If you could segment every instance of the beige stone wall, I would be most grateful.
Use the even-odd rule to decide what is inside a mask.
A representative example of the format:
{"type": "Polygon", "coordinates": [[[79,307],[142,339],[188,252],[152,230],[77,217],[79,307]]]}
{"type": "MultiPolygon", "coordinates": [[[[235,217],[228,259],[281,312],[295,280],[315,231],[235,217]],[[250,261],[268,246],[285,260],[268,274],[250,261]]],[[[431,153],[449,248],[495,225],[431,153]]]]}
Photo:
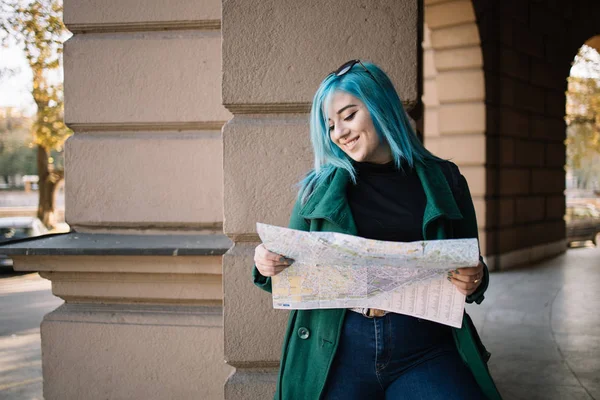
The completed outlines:
{"type": "Polygon", "coordinates": [[[181,0],[175,3],[105,2],[89,0],[81,2],[65,1],[65,22],[75,35],[65,43],[65,120],[76,134],[66,144],[67,165],[66,220],[72,226],[88,230],[97,227],[219,228],[222,220],[221,127],[231,114],[221,105],[221,60],[220,3],[216,1],[193,2],[181,0]]]}
{"type": "Polygon", "coordinates": [[[222,315],[220,307],[212,309],[204,307],[179,307],[178,312],[169,307],[156,306],[66,304],[46,316],[41,326],[45,399],[81,400],[130,399],[223,399],[223,384],[229,372],[228,368],[224,368],[222,342],[222,315]]]}
{"type": "Polygon", "coordinates": [[[43,277],[52,281],[52,293],[70,303],[132,303],[204,305],[212,307],[221,306],[222,292],[222,277],[221,256],[184,256],[176,257],[169,255],[137,256],[127,255],[112,255],[94,256],[88,255],[52,256],[15,256],[17,263],[26,262],[43,277]]]}
{"type": "Polygon", "coordinates": [[[358,58],[374,61],[390,74],[403,100],[411,106],[417,102],[420,90],[418,86],[418,3],[410,1],[382,1],[363,7],[341,1],[323,3],[271,0],[251,3],[231,0],[223,3],[223,102],[234,115],[223,129],[224,185],[224,232],[237,243],[223,258],[225,342],[225,359],[237,369],[225,386],[226,399],[262,399],[271,397],[275,388],[276,374],[287,313],[273,310],[270,295],[254,287],[251,281],[252,258],[258,239],[255,232],[256,221],[286,226],[297,189],[295,185],[312,166],[312,154],[308,133],[308,109],[319,82],[330,72],[349,59],[358,58]]]}
{"type": "Polygon", "coordinates": [[[222,217],[222,167],[222,148],[220,132],[199,130],[154,132],[145,131],[78,133],[69,139],[66,148],[67,180],[65,204],[67,222],[80,231],[92,231],[101,228],[153,228],[220,229],[222,217]]]}
{"type": "MultiPolygon", "coordinates": [[[[221,3],[217,0],[135,1],[65,0],[65,23],[75,35],[65,43],[65,120],[75,133],[66,143],[66,221],[78,232],[112,234],[116,245],[125,240],[121,233],[148,235],[193,233],[202,241],[203,235],[222,232],[223,188],[221,127],[231,116],[221,101],[221,3]]],[[[21,269],[36,270],[52,282],[53,292],[67,303],[45,317],[41,328],[43,355],[44,393],[45,400],[114,399],[223,399],[225,379],[234,370],[223,361],[222,256],[174,255],[32,256],[15,259],[21,269]]]]}
{"type": "Polygon", "coordinates": [[[334,1],[278,2],[274,0],[255,2],[234,1],[223,2],[223,102],[232,113],[256,113],[277,111],[288,112],[310,103],[318,85],[325,75],[349,59],[362,58],[377,62],[386,70],[397,85],[401,98],[406,101],[415,101],[418,89],[417,72],[409,67],[416,61],[415,39],[418,27],[413,24],[413,12],[418,5],[407,2],[395,3],[385,1],[362,6],[344,4],[334,1]]]}

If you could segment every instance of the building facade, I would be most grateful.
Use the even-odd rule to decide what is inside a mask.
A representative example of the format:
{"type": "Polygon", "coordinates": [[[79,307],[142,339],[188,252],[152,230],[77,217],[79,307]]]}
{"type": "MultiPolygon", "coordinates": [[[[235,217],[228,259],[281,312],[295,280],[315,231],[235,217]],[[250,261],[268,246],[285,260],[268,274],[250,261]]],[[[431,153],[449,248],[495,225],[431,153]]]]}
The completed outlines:
{"type": "Polygon", "coordinates": [[[297,183],[312,166],[307,120],[312,96],[323,76],[353,57],[374,61],[388,72],[430,151],[455,162],[469,182],[478,218],[481,248],[491,269],[500,270],[559,254],[566,249],[564,220],[565,102],[566,79],[576,50],[599,33],[594,25],[600,10],[596,2],[445,0],[388,0],[360,3],[275,0],[245,1],[235,0],[169,1],[65,0],[65,23],[74,35],[65,45],[65,118],[74,133],[66,145],[66,220],[75,231],[15,256],[16,269],[41,271],[66,304],[46,316],[41,324],[45,399],[260,399],[273,396],[286,313],[272,310],[269,296],[252,286],[250,275],[254,248],[257,244],[256,221],[286,226],[297,183]]]}

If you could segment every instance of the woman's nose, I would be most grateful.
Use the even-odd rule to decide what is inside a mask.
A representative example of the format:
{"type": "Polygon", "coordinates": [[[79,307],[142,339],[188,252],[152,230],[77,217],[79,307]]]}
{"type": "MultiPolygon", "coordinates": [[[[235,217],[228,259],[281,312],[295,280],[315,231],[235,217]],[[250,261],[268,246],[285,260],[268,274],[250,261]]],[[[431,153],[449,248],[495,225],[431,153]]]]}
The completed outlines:
{"type": "Polygon", "coordinates": [[[334,128],[334,138],[338,140],[342,138],[348,134],[349,130],[342,124],[336,124],[336,126],[334,128]]]}

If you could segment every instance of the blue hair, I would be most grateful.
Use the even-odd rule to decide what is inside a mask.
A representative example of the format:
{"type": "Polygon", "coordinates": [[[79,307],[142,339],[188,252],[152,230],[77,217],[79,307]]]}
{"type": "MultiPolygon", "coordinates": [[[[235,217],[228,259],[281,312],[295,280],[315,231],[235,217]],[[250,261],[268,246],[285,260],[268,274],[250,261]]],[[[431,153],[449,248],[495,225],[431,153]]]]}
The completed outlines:
{"type": "Polygon", "coordinates": [[[299,196],[302,203],[306,202],[316,187],[327,180],[338,167],[348,171],[354,183],[356,180],[356,174],[351,158],[342,151],[330,138],[327,109],[332,95],[336,92],[345,92],[361,100],[368,110],[379,138],[389,144],[396,167],[400,170],[403,162],[412,168],[416,162],[424,162],[428,160],[440,160],[424,147],[413,130],[399,97],[389,77],[377,65],[367,62],[362,62],[368,72],[359,64],[355,64],[350,71],[339,77],[332,73],[322,81],[314,96],[310,116],[310,134],[314,155],[314,169],[299,183],[300,187],[299,196]]]}

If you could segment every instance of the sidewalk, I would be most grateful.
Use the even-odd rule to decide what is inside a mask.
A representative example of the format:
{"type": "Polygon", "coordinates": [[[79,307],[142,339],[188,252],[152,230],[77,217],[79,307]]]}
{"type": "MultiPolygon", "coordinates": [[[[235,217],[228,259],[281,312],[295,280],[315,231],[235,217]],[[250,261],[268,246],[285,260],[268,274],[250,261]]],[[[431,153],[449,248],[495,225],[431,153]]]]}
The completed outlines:
{"type": "Polygon", "coordinates": [[[44,315],[58,307],[64,301],[52,295],[50,282],[34,273],[2,273],[0,277],[0,400],[42,400],[42,370],[40,332],[40,324],[44,315]]]}
{"type": "Polygon", "coordinates": [[[474,321],[487,348],[492,354],[489,364],[490,370],[505,400],[519,399],[540,400],[600,399],[600,248],[587,247],[571,249],[561,256],[526,268],[503,272],[492,273],[490,285],[482,305],[470,305],[466,308],[474,321]]]}

